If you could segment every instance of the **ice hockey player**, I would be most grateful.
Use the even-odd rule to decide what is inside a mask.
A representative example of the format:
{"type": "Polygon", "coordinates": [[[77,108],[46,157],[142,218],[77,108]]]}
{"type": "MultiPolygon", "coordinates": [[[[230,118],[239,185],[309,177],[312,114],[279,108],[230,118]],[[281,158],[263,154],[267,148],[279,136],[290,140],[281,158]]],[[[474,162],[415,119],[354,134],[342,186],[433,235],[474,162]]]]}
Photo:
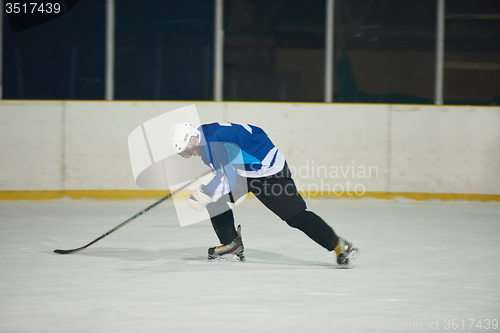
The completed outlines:
{"type": "Polygon", "coordinates": [[[179,123],[172,128],[171,141],[174,150],[183,157],[200,156],[203,162],[214,170],[215,176],[207,185],[203,185],[192,194],[188,201],[190,207],[198,210],[207,209],[215,232],[222,245],[208,249],[208,259],[219,259],[225,255],[232,255],[232,260],[244,260],[244,248],[241,235],[241,227],[235,228],[233,212],[227,203],[233,203],[250,191],[266,206],[290,226],[300,230],[317,243],[329,251],[335,251],[338,265],[347,267],[354,261],[359,253],[358,249],[353,247],[352,243],[336,235],[335,231],[320,217],[307,209],[306,204],[297,189],[284,156],[274,145],[262,129],[253,125],[230,123],[214,123],[202,125],[198,128],[186,123],[179,123]]]}

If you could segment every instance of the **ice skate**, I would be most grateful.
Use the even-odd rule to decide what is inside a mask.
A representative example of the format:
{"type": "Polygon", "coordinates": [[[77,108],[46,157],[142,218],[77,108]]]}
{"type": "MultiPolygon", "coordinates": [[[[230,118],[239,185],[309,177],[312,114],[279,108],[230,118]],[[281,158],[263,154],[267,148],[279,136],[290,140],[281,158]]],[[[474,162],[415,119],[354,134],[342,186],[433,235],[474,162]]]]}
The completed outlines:
{"type": "Polygon", "coordinates": [[[237,236],[230,244],[222,245],[210,248],[209,247],[208,254],[208,260],[228,260],[221,257],[228,255],[232,255],[231,261],[244,261],[245,259],[243,252],[244,252],[244,248],[241,236],[241,226],[238,226],[237,231],[237,236]]]}
{"type": "Polygon", "coordinates": [[[348,267],[352,264],[359,254],[359,250],[354,247],[352,243],[340,237],[339,238],[339,242],[334,249],[337,255],[337,263],[344,267],[348,267]]]}

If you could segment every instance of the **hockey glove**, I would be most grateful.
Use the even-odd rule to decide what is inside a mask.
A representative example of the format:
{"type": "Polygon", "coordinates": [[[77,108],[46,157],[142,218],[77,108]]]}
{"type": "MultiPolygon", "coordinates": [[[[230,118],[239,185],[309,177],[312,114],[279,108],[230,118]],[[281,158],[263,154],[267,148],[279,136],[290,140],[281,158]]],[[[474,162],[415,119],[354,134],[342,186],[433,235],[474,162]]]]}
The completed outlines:
{"type": "Polygon", "coordinates": [[[200,188],[193,193],[188,200],[188,205],[193,209],[197,210],[201,210],[206,207],[209,203],[213,202],[212,198],[204,193],[202,192],[202,188],[200,188]]]}

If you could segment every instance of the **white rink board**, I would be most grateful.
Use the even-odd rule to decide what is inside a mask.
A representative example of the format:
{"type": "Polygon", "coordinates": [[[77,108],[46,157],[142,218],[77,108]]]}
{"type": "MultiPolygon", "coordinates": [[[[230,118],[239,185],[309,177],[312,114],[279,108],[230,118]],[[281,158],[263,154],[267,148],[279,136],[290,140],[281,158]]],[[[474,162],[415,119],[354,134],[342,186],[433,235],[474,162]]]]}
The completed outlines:
{"type": "Polygon", "coordinates": [[[263,127],[277,146],[284,152],[301,190],[330,189],[337,185],[362,184],[367,192],[402,192],[500,194],[500,107],[484,107],[302,103],[181,102],[34,101],[0,101],[0,147],[4,157],[0,161],[0,191],[21,190],[127,190],[141,189],[134,182],[128,152],[127,137],[136,127],[157,116],[184,106],[195,104],[202,122],[245,122],[263,127]]]}
{"type": "Polygon", "coordinates": [[[0,159],[0,190],[59,190],[63,185],[64,138],[64,112],[65,102],[20,102],[0,101],[0,151],[2,155],[0,159]]]}
{"type": "Polygon", "coordinates": [[[394,192],[421,192],[434,193],[438,192],[453,193],[477,193],[500,194],[500,108],[456,107],[415,106],[411,107],[393,106],[392,111],[391,179],[390,190],[394,192]]]}

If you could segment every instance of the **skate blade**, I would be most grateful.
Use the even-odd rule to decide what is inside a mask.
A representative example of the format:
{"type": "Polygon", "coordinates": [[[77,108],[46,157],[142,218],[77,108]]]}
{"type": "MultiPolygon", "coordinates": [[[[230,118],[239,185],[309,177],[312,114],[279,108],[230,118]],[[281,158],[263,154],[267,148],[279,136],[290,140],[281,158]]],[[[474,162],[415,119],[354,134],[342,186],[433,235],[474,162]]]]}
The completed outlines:
{"type": "Polygon", "coordinates": [[[208,259],[210,261],[227,261],[232,262],[245,261],[245,259],[244,255],[237,255],[235,254],[230,257],[230,258],[226,256],[209,256],[208,259]]]}

